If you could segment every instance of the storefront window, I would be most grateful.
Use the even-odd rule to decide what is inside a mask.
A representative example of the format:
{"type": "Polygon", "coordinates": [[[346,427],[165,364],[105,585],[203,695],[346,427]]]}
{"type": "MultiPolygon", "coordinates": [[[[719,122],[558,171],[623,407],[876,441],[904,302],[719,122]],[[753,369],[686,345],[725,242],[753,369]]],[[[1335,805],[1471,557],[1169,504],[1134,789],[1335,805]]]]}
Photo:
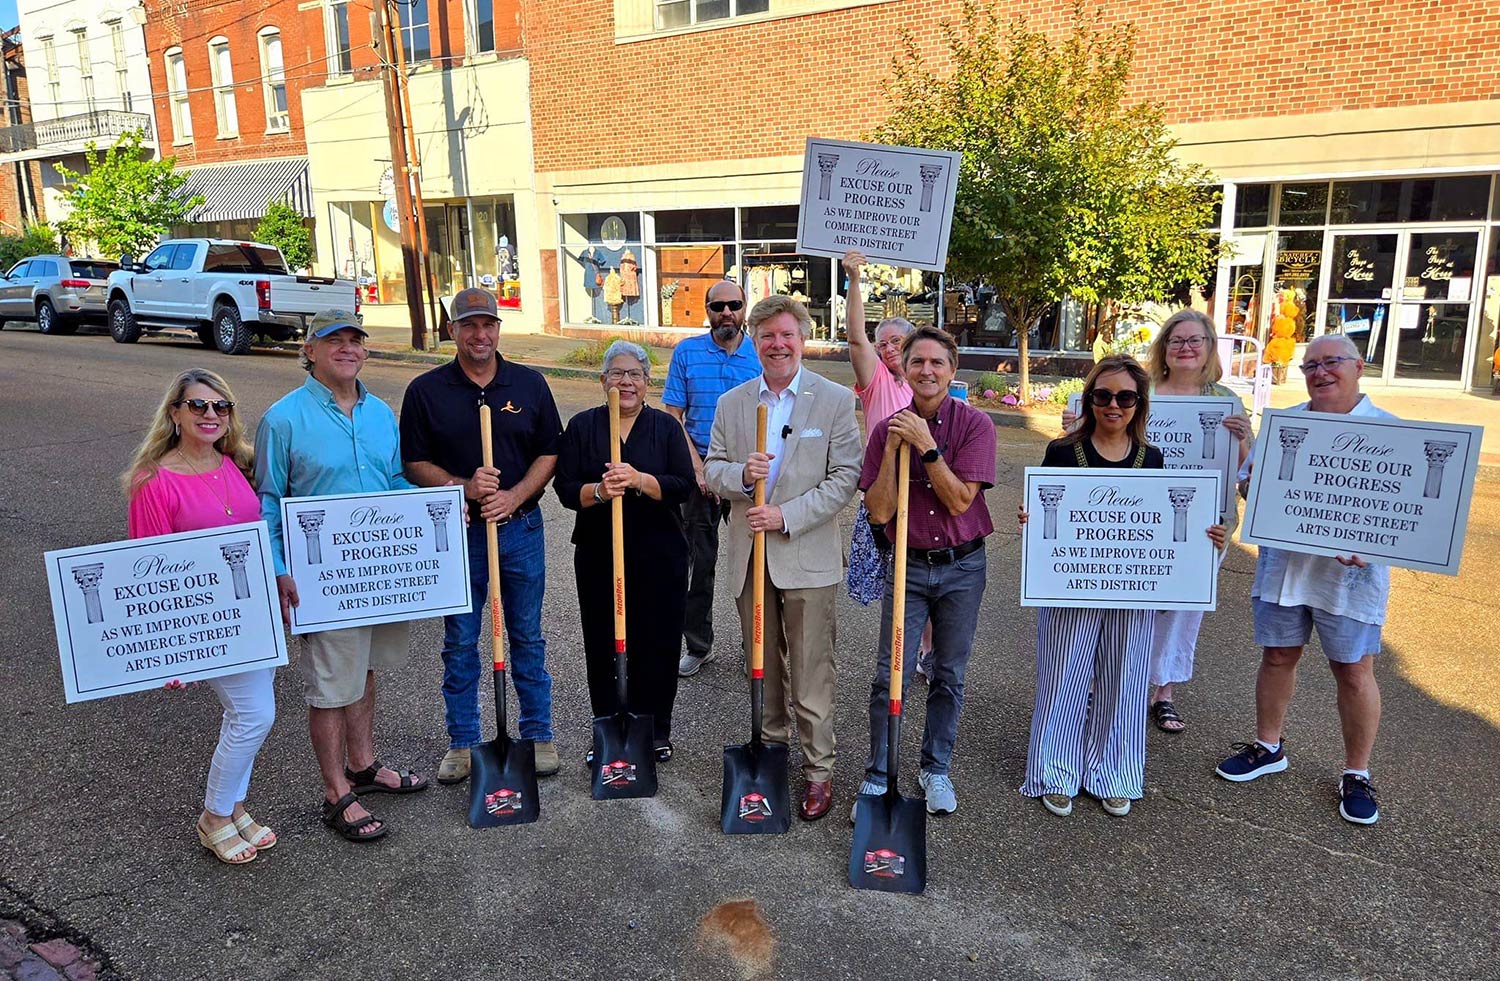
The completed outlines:
{"type": "Polygon", "coordinates": [[[1237,186],[1234,220],[1234,228],[1251,228],[1268,226],[1270,222],[1270,209],[1272,190],[1272,184],[1246,184],[1237,186]]]}
{"type": "Polygon", "coordinates": [[[805,304],[814,323],[811,337],[815,339],[832,340],[832,268],[835,260],[824,257],[802,255],[796,252],[794,241],[782,242],[744,242],[742,248],[739,278],[746,291],[750,305],[773,295],[787,295],[805,304]]]}
{"type": "Polygon", "coordinates": [[[1286,184],[1281,187],[1279,217],[1280,224],[1298,226],[1322,225],[1326,223],[1328,200],[1328,185],[1325,181],[1316,183],[1286,184]]]}
{"type": "MultiPolygon", "coordinates": [[[[1496,362],[1497,344],[1500,340],[1500,224],[1489,229],[1489,247],[1484,280],[1481,295],[1481,306],[1478,329],[1480,333],[1472,381],[1474,388],[1483,391],[1495,390],[1500,395],[1500,385],[1491,380],[1500,373],[1500,363],[1496,362]]],[[[1500,199],[1495,203],[1500,207],[1500,199]]]]}
{"type": "Polygon", "coordinates": [[[797,233],[799,206],[795,205],[741,208],[741,239],[782,239],[795,241],[797,233]]]}
{"type": "Polygon", "coordinates": [[[564,269],[566,318],[573,323],[637,326],[645,322],[641,265],[645,251],[641,239],[641,218],[637,211],[564,216],[564,269]]]}
{"type": "Polygon", "coordinates": [[[1335,224],[1352,224],[1483,220],[1490,188],[1490,179],[1487,175],[1448,178],[1337,182],[1333,183],[1331,221],[1335,224]]]}
{"type": "Polygon", "coordinates": [[[512,196],[472,199],[474,275],[473,284],[496,292],[501,307],[519,308],[521,296],[521,284],[518,265],[518,242],[515,209],[512,196]]]}
{"type": "Polygon", "coordinates": [[[1262,327],[1262,338],[1266,338],[1265,329],[1271,326],[1275,317],[1289,315],[1295,324],[1294,339],[1298,344],[1310,339],[1313,317],[1317,309],[1318,288],[1322,256],[1323,232],[1294,231],[1278,234],[1274,270],[1275,309],[1267,311],[1269,315],[1262,327]]]}
{"type": "Polygon", "coordinates": [[[655,241],[660,244],[713,242],[718,243],[731,243],[735,241],[734,209],[705,209],[699,210],[656,212],[655,217],[655,241]]]}
{"type": "MultiPolygon", "coordinates": [[[[703,243],[690,245],[664,245],[656,248],[656,263],[661,287],[657,291],[659,303],[659,322],[662,327],[697,328],[707,326],[706,293],[715,284],[729,278],[736,265],[737,248],[734,244],[703,243]]],[[[662,215],[658,213],[658,232],[660,232],[662,215]]]]}

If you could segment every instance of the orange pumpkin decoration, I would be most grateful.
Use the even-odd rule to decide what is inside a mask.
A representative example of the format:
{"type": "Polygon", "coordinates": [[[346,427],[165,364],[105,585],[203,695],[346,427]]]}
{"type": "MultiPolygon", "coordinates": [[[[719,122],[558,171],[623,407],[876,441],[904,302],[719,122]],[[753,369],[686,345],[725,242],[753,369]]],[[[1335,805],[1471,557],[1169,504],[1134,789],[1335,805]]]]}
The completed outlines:
{"type": "Polygon", "coordinates": [[[1291,336],[1278,335],[1267,344],[1265,350],[1265,356],[1268,363],[1283,365],[1289,364],[1295,352],[1295,342],[1291,336]]]}

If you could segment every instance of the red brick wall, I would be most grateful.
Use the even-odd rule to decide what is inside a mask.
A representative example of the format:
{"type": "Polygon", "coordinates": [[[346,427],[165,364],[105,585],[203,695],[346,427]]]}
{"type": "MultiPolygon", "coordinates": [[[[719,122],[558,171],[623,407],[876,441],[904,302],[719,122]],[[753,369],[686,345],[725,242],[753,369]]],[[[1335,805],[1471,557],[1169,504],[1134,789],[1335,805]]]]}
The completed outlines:
{"type": "MultiPolygon", "coordinates": [[[[227,4],[219,0],[146,0],[146,39],[162,155],[175,155],[180,166],[298,155],[306,153],[300,93],[304,87],[321,85],[326,73],[323,15],[320,8],[299,11],[297,0],[227,4]],[[280,30],[290,121],[289,132],[268,134],[258,31],[272,25],[280,30]],[[233,139],[219,139],[208,47],[209,39],[221,35],[229,39],[239,136],[233,139]],[[164,53],[172,47],[181,47],[185,61],[194,140],[191,145],[172,146],[176,137],[170,109],[164,53]]],[[[351,6],[351,23],[359,18],[359,6],[351,6]]]]}
{"type": "MultiPolygon", "coordinates": [[[[800,152],[806,135],[853,138],[888,112],[880,84],[887,77],[899,29],[911,28],[929,54],[940,51],[939,20],[958,14],[958,0],[911,0],[620,45],[614,44],[612,0],[527,4],[523,13],[527,53],[531,63],[534,136],[538,171],[655,164],[800,152]]],[[[1494,99],[1500,90],[1500,4],[1490,0],[1389,0],[1383,3],[1307,0],[1101,0],[1107,21],[1135,23],[1140,34],[1132,95],[1163,102],[1172,123],[1494,99]]],[[[1070,0],[992,0],[995,9],[1027,13],[1040,27],[1062,28],[1072,7],[1070,0]]]]}
{"type": "MultiPolygon", "coordinates": [[[[46,221],[45,205],[41,189],[42,171],[40,161],[0,164],[0,234],[17,234],[24,230],[25,221],[33,215],[37,221],[46,221]],[[29,180],[29,188],[19,178],[18,170],[24,171],[29,180]],[[23,203],[23,193],[27,200],[23,203]]],[[[4,45],[4,69],[14,81],[16,92],[16,121],[22,125],[32,120],[25,66],[24,50],[19,43],[12,44],[9,35],[4,45]]],[[[0,114],[0,126],[13,125],[10,107],[6,106],[0,114]]],[[[8,97],[4,85],[0,83],[0,96],[8,97]]]]}

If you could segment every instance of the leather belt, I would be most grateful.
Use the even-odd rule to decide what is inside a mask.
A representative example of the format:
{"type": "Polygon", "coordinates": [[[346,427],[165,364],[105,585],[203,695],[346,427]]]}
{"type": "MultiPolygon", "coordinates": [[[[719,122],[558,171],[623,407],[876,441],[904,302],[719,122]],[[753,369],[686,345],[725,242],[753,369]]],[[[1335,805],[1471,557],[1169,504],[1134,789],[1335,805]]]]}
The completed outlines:
{"type": "Polygon", "coordinates": [[[984,547],[984,538],[981,537],[959,545],[947,548],[930,550],[913,548],[907,549],[909,559],[923,562],[929,565],[943,565],[950,564],[979,550],[984,547]]]}
{"type": "Polygon", "coordinates": [[[505,518],[495,522],[497,526],[504,525],[515,519],[522,517],[537,509],[538,505],[535,501],[531,501],[518,508],[505,518]]]}

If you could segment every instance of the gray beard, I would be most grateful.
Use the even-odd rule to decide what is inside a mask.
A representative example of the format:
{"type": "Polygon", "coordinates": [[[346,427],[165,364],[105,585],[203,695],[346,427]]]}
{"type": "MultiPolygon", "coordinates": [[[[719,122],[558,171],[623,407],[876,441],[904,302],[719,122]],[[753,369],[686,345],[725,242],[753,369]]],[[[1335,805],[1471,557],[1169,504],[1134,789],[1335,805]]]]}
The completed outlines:
{"type": "Polygon", "coordinates": [[[722,344],[727,343],[738,337],[741,332],[741,328],[735,324],[728,326],[715,326],[711,327],[711,333],[713,338],[718,342],[722,344]]]}

